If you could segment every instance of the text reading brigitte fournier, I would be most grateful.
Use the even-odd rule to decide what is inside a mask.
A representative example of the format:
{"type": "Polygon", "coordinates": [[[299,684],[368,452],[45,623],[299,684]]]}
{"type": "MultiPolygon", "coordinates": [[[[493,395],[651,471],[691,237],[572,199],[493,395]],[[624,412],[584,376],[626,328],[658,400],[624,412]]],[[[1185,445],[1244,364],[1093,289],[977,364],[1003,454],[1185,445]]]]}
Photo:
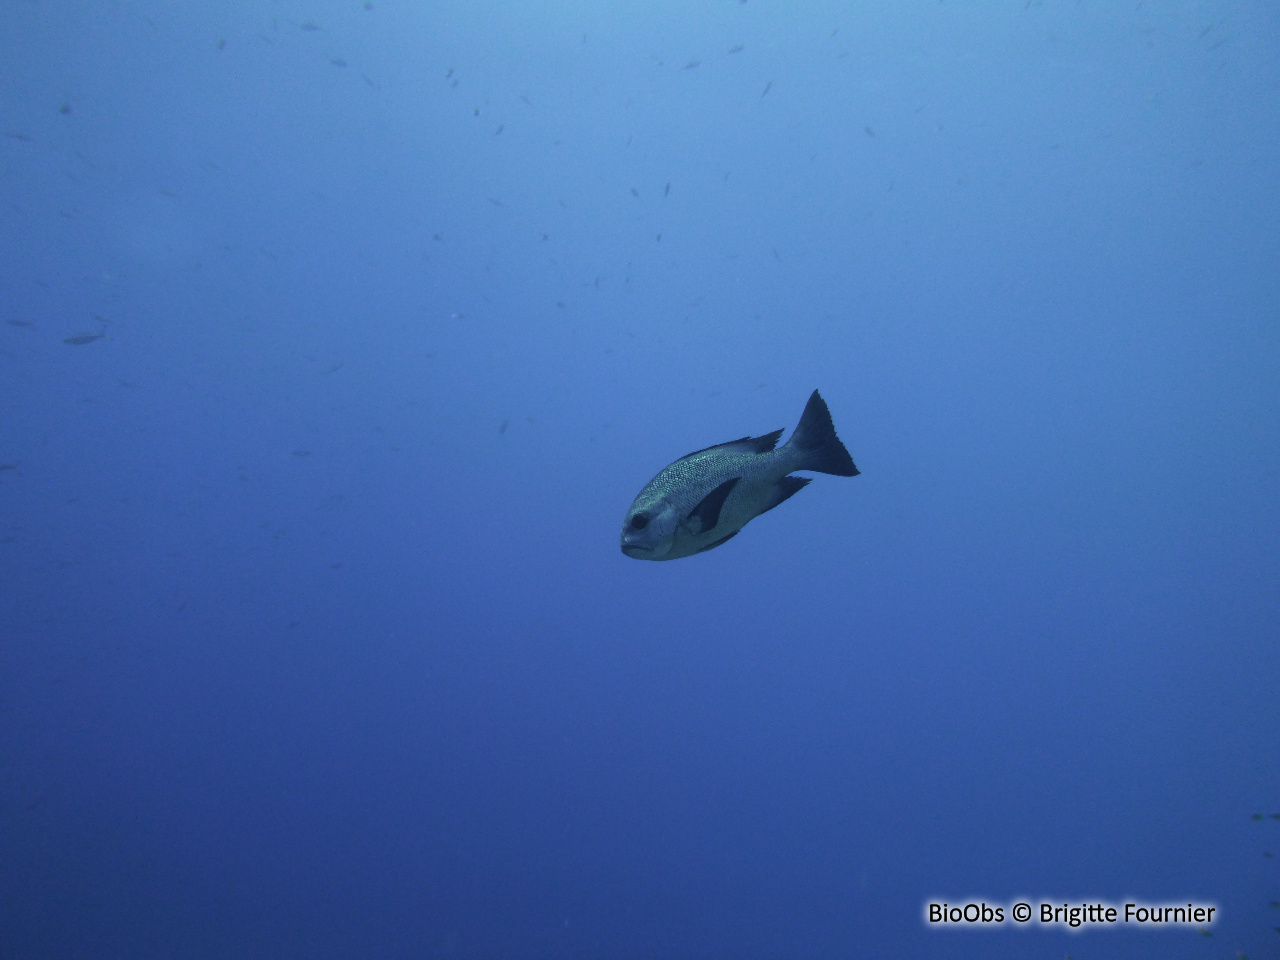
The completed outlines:
{"type": "Polygon", "coordinates": [[[983,901],[951,902],[930,900],[924,904],[923,915],[926,925],[932,928],[989,928],[1008,924],[1016,926],[1033,925],[1064,927],[1074,930],[1120,926],[1154,929],[1186,928],[1206,930],[1219,914],[1217,904],[1193,903],[1159,904],[1135,903],[1021,901],[1004,904],[983,901]]]}

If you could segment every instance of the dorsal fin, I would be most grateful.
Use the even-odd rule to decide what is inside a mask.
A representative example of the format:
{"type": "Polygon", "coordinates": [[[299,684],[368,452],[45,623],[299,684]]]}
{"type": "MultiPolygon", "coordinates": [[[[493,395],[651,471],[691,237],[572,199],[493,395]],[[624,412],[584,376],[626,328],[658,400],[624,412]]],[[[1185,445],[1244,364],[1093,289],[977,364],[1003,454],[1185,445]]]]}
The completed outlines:
{"type": "Polygon", "coordinates": [[[699,525],[696,533],[705,533],[715,528],[718,524],[721,510],[728,496],[740,478],[735,477],[719,485],[698,503],[689,514],[689,520],[696,520],[699,525]]]}
{"type": "Polygon", "coordinates": [[[704,453],[715,450],[721,450],[727,453],[751,453],[760,454],[767,453],[775,449],[777,442],[784,431],[781,429],[756,438],[747,437],[701,449],[680,458],[682,460],[704,453]]]}

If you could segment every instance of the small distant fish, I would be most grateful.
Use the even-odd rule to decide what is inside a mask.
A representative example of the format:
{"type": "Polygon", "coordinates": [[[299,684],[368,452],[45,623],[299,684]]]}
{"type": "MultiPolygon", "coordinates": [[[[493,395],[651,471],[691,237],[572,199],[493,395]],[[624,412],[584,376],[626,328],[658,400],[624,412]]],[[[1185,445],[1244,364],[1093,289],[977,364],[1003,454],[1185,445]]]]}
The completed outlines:
{"type": "Polygon", "coordinates": [[[744,45],[740,43],[730,47],[727,53],[731,54],[735,54],[744,51],[744,45]]]}
{"type": "Polygon", "coordinates": [[[763,100],[765,96],[769,93],[773,84],[773,80],[769,80],[766,84],[760,96],[760,99],[763,100]]]}
{"type": "Polygon", "coordinates": [[[749,521],[792,497],[811,480],[788,475],[795,470],[808,470],[842,476],[855,476],[860,473],[835,431],[827,405],[815,389],[789,441],[775,450],[782,429],[756,438],[748,437],[697,451],[670,464],[643,488],[625,515],[621,538],[621,552],[636,559],[671,560],[710,550],[730,540],[749,521]]]}
{"type": "Polygon", "coordinates": [[[688,62],[681,68],[685,70],[696,68],[700,65],[700,60],[692,60],[688,62]]]}
{"type": "Polygon", "coordinates": [[[503,435],[507,431],[509,424],[509,419],[504,419],[500,424],[498,428],[498,433],[503,435]]]}
{"type": "Polygon", "coordinates": [[[227,42],[225,38],[220,38],[217,44],[217,48],[219,51],[224,50],[227,42]]]}
{"type": "Polygon", "coordinates": [[[60,106],[58,111],[60,115],[70,115],[72,111],[72,108],[70,104],[65,102],[60,106]]]}
{"type": "Polygon", "coordinates": [[[505,124],[500,124],[494,132],[493,136],[498,136],[502,134],[505,127],[505,124]]]}
{"type": "Polygon", "coordinates": [[[293,449],[292,455],[299,458],[307,457],[311,455],[311,451],[308,449],[293,449]]]}
{"type": "Polygon", "coordinates": [[[312,21],[309,21],[298,25],[300,29],[307,32],[314,32],[320,30],[320,26],[316,23],[312,21]]]}
{"type": "Polygon", "coordinates": [[[348,62],[344,59],[337,57],[333,57],[329,59],[330,63],[338,67],[342,67],[344,68],[348,66],[348,62]]]}
{"type": "Polygon", "coordinates": [[[872,129],[869,125],[864,127],[864,129],[868,136],[875,137],[876,133],[873,128],[872,129]]]}
{"type": "Polygon", "coordinates": [[[20,465],[21,461],[15,461],[11,462],[0,462],[0,471],[16,470],[20,465]]]}
{"type": "Polygon", "coordinates": [[[62,339],[64,343],[70,345],[83,345],[91,343],[102,338],[106,335],[98,332],[98,334],[81,334],[62,339]]]}
{"type": "Polygon", "coordinates": [[[7,132],[6,136],[12,139],[22,142],[34,142],[34,138],[25,134],[14,132],[7,132]]]}
{"type": "Polygon", "coordinates": [[[27,328],[31,328],[35,326],[34,322],[26,320],[14,319],[9,319],[5,321],[10,325],[17,327],[27,328]]]}
{"type": "Polygon", "coordinates": [[[671,187],[671,183],[667,182],[664,188],[664,192],[663,193],[664,197],[669,195],[671,187]]]}

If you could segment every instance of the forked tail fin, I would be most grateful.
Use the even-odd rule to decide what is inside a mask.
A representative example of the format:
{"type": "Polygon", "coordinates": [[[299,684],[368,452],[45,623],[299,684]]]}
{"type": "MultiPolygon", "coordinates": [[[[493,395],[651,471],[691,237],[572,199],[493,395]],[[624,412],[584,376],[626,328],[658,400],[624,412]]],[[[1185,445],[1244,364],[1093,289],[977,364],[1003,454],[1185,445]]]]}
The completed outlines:
{"type": "Polygon", "coordinates": [[[800,462],[796,468],[842,476],[857,476],[859,472],[847,450],[837,436],[827,405],[816,389],[808,401],[797,426],[787,444],[797,451],[800,462]]]}

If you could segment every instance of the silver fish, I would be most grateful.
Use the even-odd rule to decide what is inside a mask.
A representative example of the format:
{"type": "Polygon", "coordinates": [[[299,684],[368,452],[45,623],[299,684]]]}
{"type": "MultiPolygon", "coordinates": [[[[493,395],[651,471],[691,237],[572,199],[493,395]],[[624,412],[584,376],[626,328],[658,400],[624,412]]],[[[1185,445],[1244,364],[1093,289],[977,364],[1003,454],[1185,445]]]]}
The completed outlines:
{"type": "Polygon", "coordinates": [[[776,447],[783,429],[755,438],[748,437],[700,450],[673,462],[649,482],[634,500],[625,517],[621,537],[621,552],[636,559],[672,560],[715,548],[729,540],[750,520],[780,504],[812,481],[789,475],[794,470],[807,470],[842,476],[856,476],[860,472],[836,434],[827,405],[816,389],[808,400],[797,427],[785,445],[776,447]]]}

